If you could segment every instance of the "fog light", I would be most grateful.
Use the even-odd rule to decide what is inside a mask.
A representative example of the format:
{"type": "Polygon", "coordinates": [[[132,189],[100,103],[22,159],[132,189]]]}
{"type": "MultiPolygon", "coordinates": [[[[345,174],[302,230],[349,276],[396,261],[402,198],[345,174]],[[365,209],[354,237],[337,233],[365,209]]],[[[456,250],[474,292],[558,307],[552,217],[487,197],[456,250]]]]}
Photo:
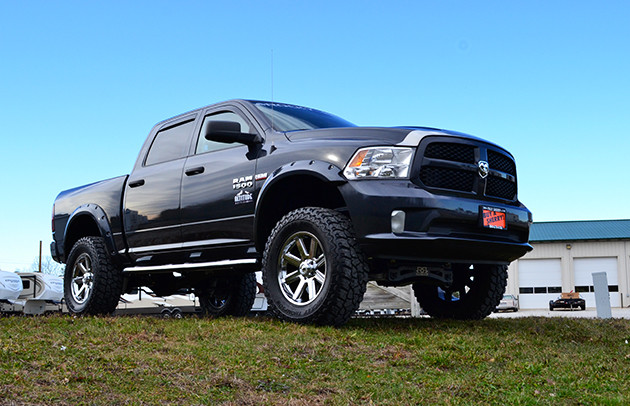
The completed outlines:
{"type": "Polygon", "coordinates": [[[393,233],[402,233],[404,232],[405,222],[405,217],[406,215],[404,211],[398,210],[394,210],[391,214],[391,228],[393,233]]]}

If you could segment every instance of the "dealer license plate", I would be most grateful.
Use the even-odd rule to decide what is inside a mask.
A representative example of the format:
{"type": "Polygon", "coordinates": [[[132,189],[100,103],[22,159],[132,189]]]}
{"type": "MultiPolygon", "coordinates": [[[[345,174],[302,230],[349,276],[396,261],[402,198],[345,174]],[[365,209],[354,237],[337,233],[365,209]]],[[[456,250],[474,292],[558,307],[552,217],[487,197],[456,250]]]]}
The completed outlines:
{"type": "Polygon", "coordinates": [[[506,212],[504,209],[489,207],[482,207],[482,221],[483,227],[488,228],[496,229],[505,230],[507,229],[506,216],[506,212]]]}

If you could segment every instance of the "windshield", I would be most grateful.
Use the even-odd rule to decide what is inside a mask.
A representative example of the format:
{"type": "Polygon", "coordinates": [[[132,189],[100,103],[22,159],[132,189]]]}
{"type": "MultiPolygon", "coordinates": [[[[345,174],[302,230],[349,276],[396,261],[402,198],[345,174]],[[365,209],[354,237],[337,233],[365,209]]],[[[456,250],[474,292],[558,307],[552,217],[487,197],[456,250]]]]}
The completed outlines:
{"type": "Polygon", "coordinates": [[[254,104],[272,123],[273,129],[284,132],[324,128],[347,127],[354,127],[355,125],[337,116],[319,110],[293,105],[279,103],[261,102],[254,102],[254,104]]]}

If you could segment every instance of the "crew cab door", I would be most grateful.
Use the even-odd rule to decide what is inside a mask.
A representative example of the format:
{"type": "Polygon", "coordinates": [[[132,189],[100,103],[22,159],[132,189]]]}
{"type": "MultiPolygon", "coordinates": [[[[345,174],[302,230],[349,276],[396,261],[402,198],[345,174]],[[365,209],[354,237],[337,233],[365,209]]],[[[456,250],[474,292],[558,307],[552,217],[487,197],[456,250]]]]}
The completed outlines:
{"type": "Polygon", "coordinates": [[[203,253],[205,259],[217,259],[223,257],[245,254],[249,246],[253,245],[253,229],[255,202],[257,194],[255,177],[256,157],[247,145],[237,142],[229,142],[230,138],[219,141],[206,139],[204,135],[211,121],[239,123],[241,133],[260,134],[260,130],[252,124],[253,120],[234,106],[224,106],[220,108],[208,110],[204,113],[203,122],[196,136],[196,141],[193,153],[186,161],[182,183],[181,202],[182,236],[184,248],[190,248],[193,260],[203,253]],[[225,249],[229,247],[230,253],[225,249]]]}
{"type": "Polygon", "coordinates": [[[151,253],[180,248],[181,238],[180,191],[184,165],[189,149],[195,123],[195,116],[188,116],[177,121],[164,124],[161,128],[154,129],[143,149],[136,165],[128,180],[124,196],[123,211],[124,227],[130,254],[136,258],[151,253]]]}

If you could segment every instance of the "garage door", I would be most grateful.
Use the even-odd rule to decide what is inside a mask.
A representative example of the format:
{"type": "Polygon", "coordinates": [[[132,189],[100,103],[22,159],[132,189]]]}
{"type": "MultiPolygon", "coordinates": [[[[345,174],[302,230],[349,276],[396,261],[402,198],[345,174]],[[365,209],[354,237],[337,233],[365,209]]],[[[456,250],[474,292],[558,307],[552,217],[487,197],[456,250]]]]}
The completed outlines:
{"type": "Polygon", "coordinates": [[[596,272],[606,272],[609,288],[609,294],[612,307],[621,307],[621,294],[619,293],[617,263],[617,257],[600,257],[598,258],[578,258],[574,259],[575,291],[579,292],[582,297],[586,300],[587,307],[595,307],[595,301],[592,274],[596,272]]]}
{"type": "Polygon", "coordinates": [[[560,294],[562,290],[562,271],[561,260],[559,259],[527,259],[519,260],[518,266],[519,282],[519,295],[520,307],[524,309],[533,308],[548,308],[550,300],[555,300],[560,294]]]}

